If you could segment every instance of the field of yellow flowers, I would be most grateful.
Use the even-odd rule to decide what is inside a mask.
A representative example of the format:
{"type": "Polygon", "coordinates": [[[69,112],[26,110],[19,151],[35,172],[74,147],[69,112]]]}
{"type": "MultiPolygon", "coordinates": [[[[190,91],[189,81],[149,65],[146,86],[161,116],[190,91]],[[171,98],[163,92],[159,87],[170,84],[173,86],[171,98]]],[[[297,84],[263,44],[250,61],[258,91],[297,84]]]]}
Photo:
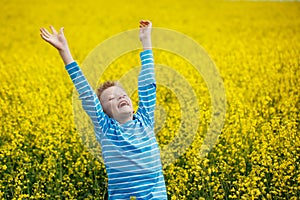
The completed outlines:
{"type": "MultiPolygon", "coordinates": [[[[137,28],[139,19],[150,19],[154,26],[175,30],[192,38],[205,49],[216,65],[223,80],[226,93],[226,115],[225,122],[217,142],[212,150],[204,157],[199,156],[199,149],[211,119],[211,103],[209,93],[201,77],[188,72],[188,61],[164,51],[154,50],[155,61],[173,67],[188,80],[194,89],[200,107],[199,118],[199,126],[194,142],[175,162],[164,166],[164,170],[169,198],[173,200],[198,199],[300,199],[300,129],[299,125],[300,113],[300,2],[195,0],[187,1],[174,0],[146,1],[113,0],[109,1],[99,0],[74,1],[2,0],[0,4],[0,109],[0,199],[105,199],[107,179],[103,163],[83,144],[82,139],[76,130],[72,108],[73,86],[56,51],[39,37],[39,28],[52,25],[57,28],[64,26],[71,50],[77,62],[81,64],[89,53],[99,44],[114,35],[127,30],[137,28]]],[[[180,104],[176,96],[169,88],[158,85],[157,103],[165,108],[165,115],[156,112],[156,118],[164,118],[164,124],[157,135],[157,139],[161,147],[167,144],[175,137],[181,118],[180,104]]],[[[113,63],[106,74],[107,78],[117,78],[118,66],[138,66],[138,52],[122,56],[113,63]]],[[[133,98],[137,97],[135,92],[133,98]]]]}

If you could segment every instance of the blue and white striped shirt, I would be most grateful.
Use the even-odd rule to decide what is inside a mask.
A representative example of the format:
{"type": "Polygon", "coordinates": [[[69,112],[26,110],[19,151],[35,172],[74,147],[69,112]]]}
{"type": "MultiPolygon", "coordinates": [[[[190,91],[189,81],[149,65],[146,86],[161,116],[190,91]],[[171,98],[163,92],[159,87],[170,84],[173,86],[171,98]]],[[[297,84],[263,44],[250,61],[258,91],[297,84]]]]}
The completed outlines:
{"type": "Polygon", "coordinates": [[[144,50],[140,55],[142,66],[138,80],[138,91],[139,99],[138,110],[134,115],[132,120],[122,124],[107,116],[103,111],[99,100],[91,86],[90,86],[76,62],[66,65],[67,70],[78,92],[84,109],[91,119],[93,123],[96,136],[102,147],[102,154],[108,176],[108,195],[110,200],[125,199],[129,199],[133,197],[138,200],[141,199],[163,200],[167,198],[166,188],[163,174],[159,148],[154,133],[154,113],[156,101],[156,83],[155,79],[153,55],[152,50],[144,50]]]}

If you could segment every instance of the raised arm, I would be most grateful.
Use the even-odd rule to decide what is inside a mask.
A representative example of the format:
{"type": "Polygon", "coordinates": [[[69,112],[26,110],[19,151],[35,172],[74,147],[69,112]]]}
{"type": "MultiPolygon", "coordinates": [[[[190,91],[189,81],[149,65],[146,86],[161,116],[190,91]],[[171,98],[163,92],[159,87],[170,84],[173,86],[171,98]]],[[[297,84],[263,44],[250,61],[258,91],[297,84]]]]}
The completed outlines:
{"type": "Polygon", "coordinates": [[[138,82],[139,105],[138,113],[144,114],[146,118],[150,120],[153,127],[154,125],[154,113],[156,101],[156,83],[154,69],[154,63],[152,49],[151,36],[151,32],[152,24],[150,21],[146,21],[142,20],[140,23],[140,40],[143,46],[143,52],[140,53],[141,63],[142,61],[142,67],[139,75],[138,82]]]}
{"type": "Polygon", "coordinates": [[[92,88],[89,84],[78,65],[74,60],[72,56],[66,39],[63,32],[63,28],[62,27],[58,33],[53,26],[50,26],[52,33],[51,33],[44,28],[40,28],[40,34],[43,39],[57,49],[65,65],[65,67],[71,79],[74,84],[76,89],[79,94],[79,97],[82,102],[82,106],[91,119],[93,123],[95,128],[100,128],[105,133],[108,128],[108,116],[104,113],[99,100],[97,96],[92,88]]]}

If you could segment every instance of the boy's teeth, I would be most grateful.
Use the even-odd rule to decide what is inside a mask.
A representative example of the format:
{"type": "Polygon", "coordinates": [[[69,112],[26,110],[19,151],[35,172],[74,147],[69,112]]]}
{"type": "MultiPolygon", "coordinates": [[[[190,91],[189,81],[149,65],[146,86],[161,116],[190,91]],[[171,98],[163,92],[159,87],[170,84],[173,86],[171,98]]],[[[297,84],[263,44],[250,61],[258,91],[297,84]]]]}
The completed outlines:
{"type": "Polygon", "coordinates": [[[120,103],[119,107],[123,107],[128,105],[127,104],[126,102],[121,102],[123,103],[120,103]]]}

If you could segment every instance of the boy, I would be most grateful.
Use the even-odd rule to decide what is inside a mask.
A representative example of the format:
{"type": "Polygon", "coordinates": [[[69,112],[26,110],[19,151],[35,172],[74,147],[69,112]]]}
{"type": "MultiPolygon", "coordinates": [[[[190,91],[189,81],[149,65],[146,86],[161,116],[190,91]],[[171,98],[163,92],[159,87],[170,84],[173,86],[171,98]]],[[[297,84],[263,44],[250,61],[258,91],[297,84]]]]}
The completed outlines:
{"type": "Polygon", "coordinates": [[[166,188],[161,164],[159,148],[154,133],[154,112],[156,100],[156,84],[155,80],[151,38],[151,34],[152,22],[141,20],[139,38],[143,46],[143,50],[140,54],[142,65],[138,80],[138,86],[139,102],[137,112],[134,114],[133,108],[131,100],[123,89],[116,82],[105,82],[97,91],[97,96],[87,81],[78,65],[73,59],[63,32],[63,28],[58,32],[51,26],[52,34],[43,28],[40,29],[42,38],[58,50],[68,72],[78,92],[84,109],[92,120],[96,136],[102,147],[102,154],[108,176],[108,199],[155,199],[160,200],[167,199],[166,188]]]}

